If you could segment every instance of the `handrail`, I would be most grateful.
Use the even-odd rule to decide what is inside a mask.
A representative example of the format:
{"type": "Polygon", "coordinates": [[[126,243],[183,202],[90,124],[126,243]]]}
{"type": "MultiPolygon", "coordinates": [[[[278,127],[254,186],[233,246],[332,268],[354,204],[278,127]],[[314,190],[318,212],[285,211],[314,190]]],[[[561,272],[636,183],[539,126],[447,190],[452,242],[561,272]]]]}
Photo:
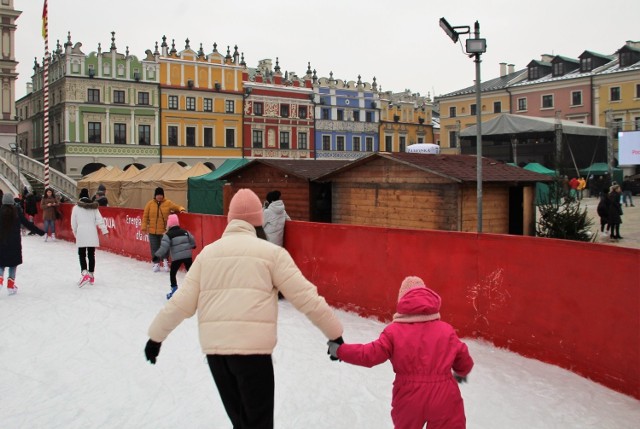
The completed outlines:
{"type": "MultiPolygon", "coordinates": [[[[77,192],[77,182],[68,176],[50,167],[49,172],[50,181],[49,185],[58,192],[73,200],[77,192]]],[[[16,153],[5,147],[0,146],[0,174],[6,177],[12,184],[17,182],[17,170],[16,166],[17,162],[16,153]]],[[[26,174],[28,174],[38,181],[44,184],[44,172],[45,168],[44,164],[23,154],[19,154],[20,158],[20,168],[26,174]]],[[[26,184],[23,177],[20,178],[21,186],[26,184]]]]}

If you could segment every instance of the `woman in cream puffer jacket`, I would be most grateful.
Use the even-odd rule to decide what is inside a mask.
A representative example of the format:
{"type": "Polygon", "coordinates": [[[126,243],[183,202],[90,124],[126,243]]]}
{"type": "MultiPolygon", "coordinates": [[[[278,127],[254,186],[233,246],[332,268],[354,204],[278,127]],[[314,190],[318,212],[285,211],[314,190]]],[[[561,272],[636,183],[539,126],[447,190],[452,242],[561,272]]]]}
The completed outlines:
{"type": "Polygon", "coordinates": [[[162,341],[186,318],[198,313],[199,339],[226,411],[234,427],[274,428],[273,418],[275,382],[271,356],[277,340],[278,292],[320,329],[327,339],[342,342],[343,327],[325,300],[319,295],[315,286],[304,277],[288,252],[283,248],[257,237],[256,227],[262,227],[263,217],[262,204],[255,193],[247,189],[240,189],[231,200],[228,213],[228,224],[221,238],[204,248],[188,271],[183,284],[158,314],[149,328],[149,340],[145,348],[145,356],[152,364],[156,362],[162,341]]]}

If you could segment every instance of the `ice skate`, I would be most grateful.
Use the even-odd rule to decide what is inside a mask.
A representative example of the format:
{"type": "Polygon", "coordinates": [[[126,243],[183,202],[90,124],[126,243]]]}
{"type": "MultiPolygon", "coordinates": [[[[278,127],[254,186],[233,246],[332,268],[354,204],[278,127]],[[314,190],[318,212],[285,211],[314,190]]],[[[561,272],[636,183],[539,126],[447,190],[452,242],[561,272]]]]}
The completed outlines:
{"type": "Polygon", "coordinates": [[[18,289],[15,283],[14,279],[10,278],[8,280],[7,289],[8,295],[14,295],[17,293],[17,289],[18,289]]]}
{"type": "Polygon", "coordinates": [[[89,272],[88,275],[90,276],[90,280],[89,281],[90,285],[94,285],[95,277],[94,279],[94,274],[93,272],[89,272]]]}
{"type": "Polygon", "coordinates": [[[170,270],[170,268],[169,263],[167,259],[164,259],[163,262],[163,268],[164,272],[169,272],[170,270]]]}
{"type": "Polygon", "coordinates": [[[78,282],[78,287],[82,288],[85,285],[91,281],[91,277],[87,271],[88,270],[83,270],[81,274],[81,278],[78,282]]]}
{"type": "Polygon", "coordinates": [[[159,264],[158,263],[154,263],[152,267],[153,272],[159,272],[160,268],[159,264]]]}
{"type": "Polygon", "coordinates": [[[177,286],[171,286],[171,292],[166,295],[167,300],[169,300],[177,290],[177,286]]]}

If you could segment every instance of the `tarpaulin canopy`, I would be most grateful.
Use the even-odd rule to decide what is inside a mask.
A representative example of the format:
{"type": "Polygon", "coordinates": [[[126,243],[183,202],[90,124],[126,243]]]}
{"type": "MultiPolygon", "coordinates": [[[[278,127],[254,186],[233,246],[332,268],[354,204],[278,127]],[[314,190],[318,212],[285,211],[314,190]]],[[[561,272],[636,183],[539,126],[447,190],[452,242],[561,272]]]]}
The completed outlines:
{"type": "Polygon", "coordinates": [[[111,175],[105,178],[100,182],[106,187],[106,196],[110,207],[119,205],[120,193],[120,187],[121,183],[126,182],[140,173],[140,171],[133,163],[125,170],[116,175],[111,175]]]}
{"type": "MultiPolygon", "coordinates": [[[[482,123],[482,127],[481,131],[483,136],[528,134],[543,133],[551,133],[555,132],[557,123],[561,125],[563,134],[589,136],[606,137],[606,128],[589,125],[567,120],[557,120],[554,118],[546,118],[534,117],[504,113],[482,123]]],[[[465,129],[460,132],[460,137],[472,137],[476,136],[477,130],[476,124],[465,129]]]]}
{"type": "MultiPolygon", "coordinates": [[[[120,191],[119,206],[131,208],[143,208],[148,201],[154,197],[154,189],[162,186],[162,181],[165,180],[178,178],[185,173],[185,168],[175,162],[154,164],[141,170],[139,174],[128,180],[124,181],[120,181],[120,191]]],[[[173,189],[165,189],[165,198],[169,199],[175,202],[182,199],[177,191],[173,189]]]]}
{"type": "Polygon", "coordinates": [[[223,215],[223,186],[226,181],[218,179],[222,176],[248,163],[249,159],[240,158],[238,159],[228,159],[219,167],[216,170],[204,175],[188,178],[188,211],[194,213],[223,215]]]}
{"type": "Polygon", "coordinates": [[[541,164],[537,163],[528,163],[527,165],[523,167],[523,168],[527,170],[532,171],[551,176],[554,176],[558,173],[554,170],[549,169],[541,164]]]}
{"type": "Polygon", "coordinates": [[[94,195],[97,191],[98,187],[104,180],[114,176],[122,173],[121,169],[115,166],[111,166],[107,167],[103,167],[96,171],[81,178],[77,183],[77,191],[76,195],[79,195],[80,190],[84,188],[88,189],[90,196],[94,195]]]}
{"type": "MultiPolygon", "coordinates": [[[[595,163],[587,167],[579,170],[581,175],[587,178],[592,174],[597,176],[607,174],[609,173],[609,165],[606,163],[595,163]]],[[[613,175],[612,180],[617,181],[618,184],[621,184],[623,180],[623,170],[617,167],[612,169],[613,175]]]]}

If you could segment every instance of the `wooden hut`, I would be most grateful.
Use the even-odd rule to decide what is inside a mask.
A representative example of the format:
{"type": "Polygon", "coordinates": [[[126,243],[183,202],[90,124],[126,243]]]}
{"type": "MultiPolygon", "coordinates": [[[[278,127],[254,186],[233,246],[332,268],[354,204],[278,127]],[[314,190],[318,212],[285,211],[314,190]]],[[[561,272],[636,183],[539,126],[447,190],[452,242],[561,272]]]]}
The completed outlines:
{"type": "MultiPolygon", "coordinates": [[[[332,183],[332,222],[402,228],[473,232],[477,231],[477,180],[476,157],[468,155],[439,155],[404,153],[377,153],[357,160],[315,180],[332,183]]],[[[535,183],[552,181],[550,177],[483,157],[482,232],[525,235],[533,235],[535,231],[535,183]]]]}
{"type": "Polygon", "coordinates": [[[230,200],[237,191],[242,188],[252,189],[263,201],[269,191],[279,190],[287,212],[292,220],[311,221],[330,221],[331,194],[330,183],[313,182],[315,178],[325,175],[350,163],[352,161],[340,160],[277,159],[264,159],[260,158],[251,161],[243,166],[218,178],[229,182],[224,186],[224,213],[227,213],[230,200]]]}

